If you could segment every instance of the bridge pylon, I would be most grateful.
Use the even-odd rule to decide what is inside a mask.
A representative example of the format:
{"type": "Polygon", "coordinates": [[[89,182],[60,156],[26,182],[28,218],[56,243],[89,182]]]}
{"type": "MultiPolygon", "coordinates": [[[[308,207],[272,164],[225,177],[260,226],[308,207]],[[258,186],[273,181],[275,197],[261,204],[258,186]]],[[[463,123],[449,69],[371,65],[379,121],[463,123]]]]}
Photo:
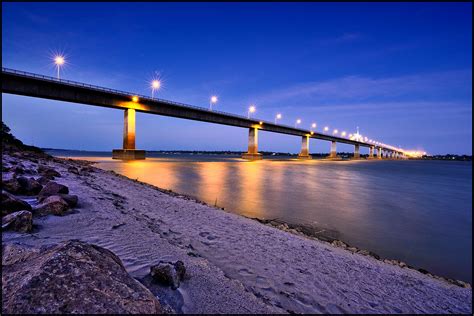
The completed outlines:
{"type": "Polygon", "coordinates": [[[125,109],[124,114],[124,121],[123,144],[123,149],[114,149],[112,153],[112,158],[115,159],[128,160],[132,160],[145,159],[146,155],[145,150],[139,150],[135,149],[135,124],[136,116],[135,109],[125,109]]]}

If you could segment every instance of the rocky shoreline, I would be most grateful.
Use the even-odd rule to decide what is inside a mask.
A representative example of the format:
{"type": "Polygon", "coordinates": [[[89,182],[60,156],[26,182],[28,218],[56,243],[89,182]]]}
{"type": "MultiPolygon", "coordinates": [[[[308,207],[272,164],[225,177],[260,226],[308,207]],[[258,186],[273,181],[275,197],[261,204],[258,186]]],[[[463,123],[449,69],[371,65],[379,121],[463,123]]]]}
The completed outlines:
{"type": "Polygon", "coordinates": [[[112,171],[106,171],[93,167],[90,162],[55,158],[23,145],[9,135],[2,138],[2,313],[260,313],[468,313],[472,312],[472,291],[469,284],[453,280],[448,280],[415,270],[401,262],[379,258],[375,254],[352,247],[338,240],[308,234],[304,229],[276,221],[251,220],[226,212],[190,197],[129,179],[112,171]]]}

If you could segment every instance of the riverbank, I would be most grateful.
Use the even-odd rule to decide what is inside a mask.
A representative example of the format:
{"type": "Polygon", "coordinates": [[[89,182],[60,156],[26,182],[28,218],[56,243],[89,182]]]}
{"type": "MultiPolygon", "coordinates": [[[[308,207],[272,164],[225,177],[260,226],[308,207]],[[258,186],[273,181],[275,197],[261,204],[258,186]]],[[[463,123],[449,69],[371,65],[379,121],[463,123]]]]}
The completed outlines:
{"type": "Polygon", "coordinates": [[[10,155],[3,153],[2,162],[12,165],[22,164],[25,170],[35,170],[41,165],[55,170],[61,174],[55,181],[68,187],[71,192],[79,197],[79,204],[64,216],[50,216],[34,218],[34,227],[32,233],[2,232],[3,244],[17,242],[35,247],[54,244],[71,239],[78,239],[101,246],[113,252],[122,260],[127,272],[147,286],[160,300],[163,305],[170,305],[176,312],[199,313],[341,313],[472,313],[472,290],[456,285],[409,268],[384,262],[369,256],[262,224],[256,221],[228,213],[185,196],[157,188],[89,165],[86,172],[73,173],[71,167],[79,169],[85,166],[85,162],[46,157],[31,159],[20,154],[10,155]],[[149,267],[161,260],[184,261],[188,275],[177,290],[151,284],[149,277],[149,267]]]}

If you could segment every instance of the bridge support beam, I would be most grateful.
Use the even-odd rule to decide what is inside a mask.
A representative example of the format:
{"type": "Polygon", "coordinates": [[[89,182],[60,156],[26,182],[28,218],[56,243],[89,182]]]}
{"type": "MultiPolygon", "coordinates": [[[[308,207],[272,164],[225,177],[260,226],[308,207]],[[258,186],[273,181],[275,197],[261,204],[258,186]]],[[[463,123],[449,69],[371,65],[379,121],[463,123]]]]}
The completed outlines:
{"type": "Polygon", "coordinates": [[[250,129],[249,127],[248,146],[248,152],[243,154],[242,157],[243,159],[252,160],[258,160],[262,159],[262,154],[258,153],[258,128],[251,127],[250,129]]]}
{"type": "Polygon", "coordinates": [[[369,149],[369,154],[368,159],[374,159],[374,154],[375,148],[374,146],[370,146],[369,149]]]}
{"type": "Polygon", "coordinates": [[[336,159],[337,157],[337,146],[336,148],[337,144],[336,141],[331,141],[331,146],[329,158],[332,159],[336,159]]]}
{"type": "Polygon", "coordinates": [[[382,149],[381,148],[377,148],[377,159],[382,159],[382,149]]]}
{"type": "Polygon", "coordinates": [[[309,136],[302,136],[302,140],[301,149],[300,153],[298,155],[298,159],[312,159],[311,155],[309,153],[309,136]]]}
{"type": "Polygon", "coordinates": [[[129,160],[144,159],[146,154],[144,150],[135,150],[135,121],[136,116],[135,109],[126,109],[124,112],[124,121],[123,144],[123,149],[114,149],[112,153],[112,158],[115,159],[129,160]]]}
{"type": "Polygon", "coordinates": [[[352,158],[356,159],[360,159],[360,146],[361,145],[358,144],[354,145],[354,157],[352,158]]]}

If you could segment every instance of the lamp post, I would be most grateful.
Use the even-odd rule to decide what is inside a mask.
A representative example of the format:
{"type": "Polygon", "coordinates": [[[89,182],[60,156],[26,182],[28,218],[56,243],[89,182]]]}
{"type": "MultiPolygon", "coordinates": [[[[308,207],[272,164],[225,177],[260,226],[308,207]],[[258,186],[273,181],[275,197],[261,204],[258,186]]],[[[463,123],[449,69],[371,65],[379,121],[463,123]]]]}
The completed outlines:
{"type": "Polygon", "coordinates": [[[210,99],[210,111],[212,111],[212,105],[217,103],[218,99],[217,96],[212,96],[210,99]]]}
{"type": "Polygon", "coordinates": [[[256,109],[255,105],[250,105],[249,109],[248,110],[248,119],[250,118],[250,114],[255,112],[256,110],[256,109]]]}
{"type": "Polygon", "coordinates": [[[65,63],[65,57],[61,55],[56,55],[54,58],[54,62],[56,66],[57,70],[57,79],[60,79],[60,69],[65,63]]]}
{"type": "Polygon", "coordinates": [[[161,89],[160,88],[161,86],[161,82],[160,81],[155,79],[156,80],[152,80],[151,85],[152,95],[152,99],[154,98],[154,94],[155,90],[161,89]]]}
{"type": "Polygon", "coordinates": [[[282,117],[283,116],[279,113],[278,113],[275,118],[275,124],[277,124],[277,120],[281,119],[282,117]]]}

